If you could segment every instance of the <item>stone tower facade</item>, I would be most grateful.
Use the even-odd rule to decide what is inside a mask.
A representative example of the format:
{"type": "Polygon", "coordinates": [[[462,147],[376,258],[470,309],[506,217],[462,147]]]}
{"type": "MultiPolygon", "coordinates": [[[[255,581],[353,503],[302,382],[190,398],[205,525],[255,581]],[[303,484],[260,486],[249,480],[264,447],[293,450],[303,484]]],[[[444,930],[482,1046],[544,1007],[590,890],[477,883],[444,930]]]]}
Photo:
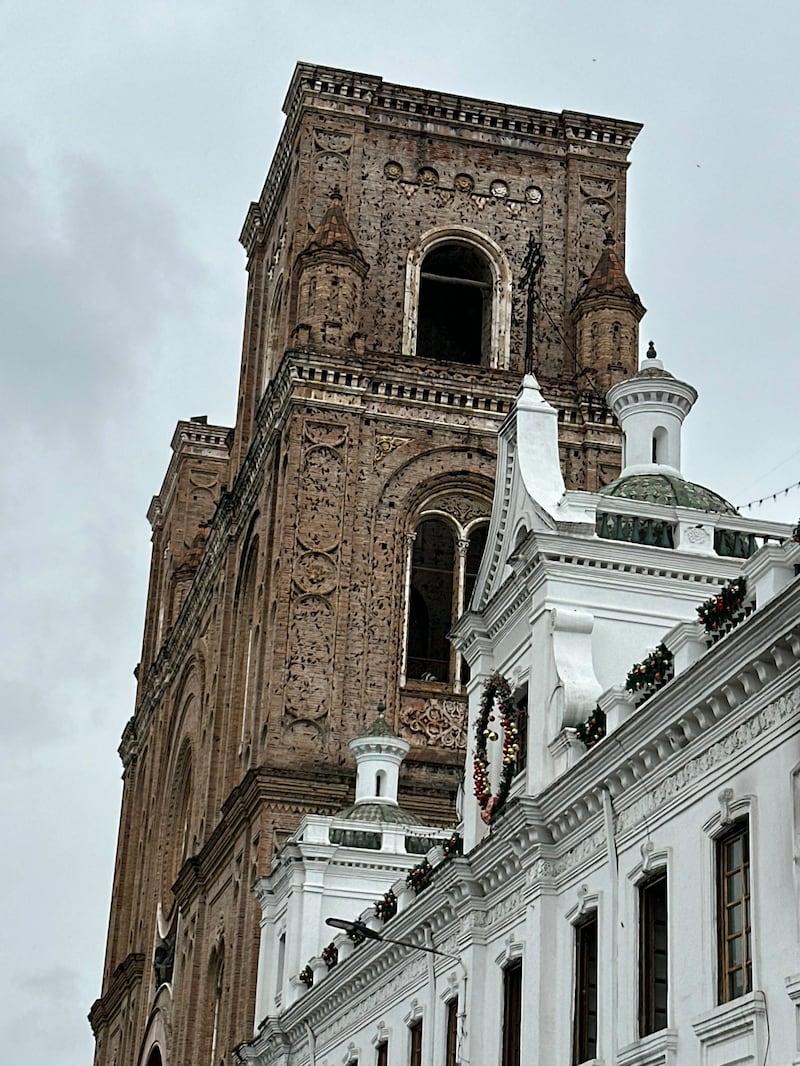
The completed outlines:
{"type": "Polygon", "coordinates": [[[495,471],[495,437],[528,366],[559,413],[560,451],[568,487],[597,489],[620,472],[620,434],[602,398],[606,385],[634,370],[639,299],[607,281],[623,278],[627,157],[639,125],[570,112],[555,114],[384,83],[377,77],[299,64],[284,104],[286,122],[262,195],[249,208],[241,237],[247,256],[247,304],[235,428],[179,422],[167,475],[151,507],[153,554],[135,712],[121,738],[124,790],[102,994],[91,1009],[97,1066],[230,1064],[230,1049],[253,1032],[259,910],[250,888],[304,812],[331,814],[353,801],[354,768],[347,745],[385,700],[387,722],[411,747],[400,778],[400,802],[432,823],[452,824],[463,759],[466,669],[446,635],[469,599],[486,539],[495,471]]]}

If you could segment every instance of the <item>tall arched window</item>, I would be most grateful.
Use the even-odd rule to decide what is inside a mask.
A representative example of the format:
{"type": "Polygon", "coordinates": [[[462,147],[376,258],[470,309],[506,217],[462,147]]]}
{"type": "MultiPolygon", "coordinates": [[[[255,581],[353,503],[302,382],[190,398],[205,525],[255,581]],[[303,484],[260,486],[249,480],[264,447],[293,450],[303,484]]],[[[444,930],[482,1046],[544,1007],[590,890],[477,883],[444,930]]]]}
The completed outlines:
{"type": "Polygon", "coordinates": [[[410,250],[407,262],[402,350],[405,355],[428,359],[504,368],[509,366],[512,278],[508,260],[501,248],[485,234],[472,226],[438,227],[423,235],[416,246],[410,250]]]}
{"type": "Polygon", "coordinates": [[[473,245],[462,242],[452,241],[437,246],[426,255],[421,265],[417,328],[417,355],[424,358],[488,366],[491,350],[492,294],[493,289],[491,268],[485,254],[473,245]]]}
{"type": "Polygon", "coordinates": [[[448,639],[448,633],[468,605],[475,585],[488,531],[488,521],[473,519],[464,525],[451,515],[439,514],[422,517],[409,537],[408,583],[405,637],[405,667],[402,682],[413,681],[439,684],[459,692],[464,681],[460,657],[448,639]]]}
{"type": "Polygon", "coordinates": [[[240,709],[239,754],[244,758],[249,757],[258,679],[258,656],[260,640],[260,627],[257,615],[257,589],[258,537],[254,536],[245,552],[236,600],[236,625],[234,651],[235,670],[232,697],[232,706],[240,709]]]}

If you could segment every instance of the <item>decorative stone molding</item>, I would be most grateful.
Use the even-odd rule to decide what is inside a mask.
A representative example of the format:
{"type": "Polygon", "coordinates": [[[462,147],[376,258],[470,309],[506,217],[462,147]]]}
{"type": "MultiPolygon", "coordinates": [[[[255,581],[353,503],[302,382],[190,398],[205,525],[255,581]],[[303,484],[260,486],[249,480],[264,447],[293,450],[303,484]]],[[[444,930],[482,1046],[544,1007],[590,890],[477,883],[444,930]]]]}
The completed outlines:
{"type": "Polygon", "coordinates": [[[663,870],[668,871],[671,859],[671,848],[656,851],[652,842],[649,838],[640,844],[641,862],[636,864],[628,873],[628,879],[636,886],[656,872],[663,870]]]}
{"type": "Polygon", "coordinates": [[[573,925],[579,925],[587,915],[599,911],[602,893],[590,893],[587,884],[581,884],[577,891],[577,902],[565,915],[568,922],[573,925]]]}
{"type": "Polygon", "coordinates": [[[725,788],[718,795],[719,808],[702,826],[703,830],[712,840],[721,835],[738,819],[750,816],[754,813],[756,805],[756,796],[748,795],[736,798],[732,788],[725,788]]]}
{"type": "Polygon", "coordinates": [[[592,635],[594,619],[590,612],[552,608],[551,613],[552,647],[556,673],[560,683],[560,694],[556,697],[555,716],[556,733],[565,726],[575,727],[582,723],[587,713],[595,704],[602,690],[594,672],[592,657],[592,635]]]}
{"type": "Polygon", "coordinates": [[[634,1042],[619,1050],[617,1054],[617,1066],[672,1066],[677,1060],[678,1034],[676,1029],[664,1029],[634,1042]]]}
{"type": "Polygon", "coordinates": [[[759,1066],[764,1062],[768,1038],[768,1028],[766,999],[763,992],[755,991],[725,1004],[721,1004],[692,1022],[692,1027],[700,1043],[700,1066],[726,1066],[730,1063],[759,1066]]]}

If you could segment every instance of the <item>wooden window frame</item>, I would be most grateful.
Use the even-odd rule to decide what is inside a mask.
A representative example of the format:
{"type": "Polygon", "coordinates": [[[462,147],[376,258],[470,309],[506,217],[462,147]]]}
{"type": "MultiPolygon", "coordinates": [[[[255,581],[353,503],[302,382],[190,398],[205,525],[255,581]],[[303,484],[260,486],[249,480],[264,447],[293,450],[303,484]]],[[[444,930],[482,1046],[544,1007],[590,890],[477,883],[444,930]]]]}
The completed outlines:
{"type": "Polygon", "coordinates": [[[598,1001],[598,958],[599,924],[597,911],[592,911],[575,927],[575,1003],[573,1033],[573,1062],[574,1066],[597,1057],[598,1001]]]}
{"type": "Polygon", "coordinates": [[[445,1047],[445,1066],[457,1066],[458,1050],[458,1010],[459,1002],[457,997],[453,997],[446,1002],[445,1047]]]}
{"type": "Polygon", "coordinates": [[[736,821],[725,833],[715,839],[716,865],[718,1000],[721,1004],[730,1002],[753,991],[750,871],[750,829],[748,817],[736,821]],[[729,848],[738,841],[741,849],[741,860],[737,866],[732,863],[729,848]],[[736,930],[734,917],[737,907],[741,912],[741,927],[736,930]],[[738,875],[741,891],[732,890],[732,883],[738,875]],[[739,962],[732,959],[738,949],[740,955],[739,962]]]}
{"type": "Polygon", "coordinates": [[[515,959],[503,968],[503,1016],[501,1066],[521,1066],[522,983],[522,959],[515,959]]]}
{"type": "Polygon", "coordinates": [[[423,1034],[423,1022],[422,1018],[417,1018],[408,1026],[409,1032],[409,1066],[422,1066],[423,1034]]]}
{"type": "Polygon", "coordinates": [[[638,885],[639,899],[639,1036],[644,1037],[668,1027],[669,961],[668,888],[666,868],[655,872],[638,885]],[[664,958],[664,974],[663,979],[658,976],[657,958],[660,953],[664,958]]]}

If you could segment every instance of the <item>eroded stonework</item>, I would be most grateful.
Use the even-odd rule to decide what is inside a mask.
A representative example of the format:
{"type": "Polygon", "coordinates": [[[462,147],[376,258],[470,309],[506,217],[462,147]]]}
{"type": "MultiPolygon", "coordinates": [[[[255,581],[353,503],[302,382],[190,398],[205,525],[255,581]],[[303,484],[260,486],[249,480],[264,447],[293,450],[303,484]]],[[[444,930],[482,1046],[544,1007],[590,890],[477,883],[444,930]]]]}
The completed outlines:
{"type": "MultiPolygon", "coordinates": [[[[305,813],[331,814],[352,802],[353,772],[347,745],[384,701],[388,723],[413,745],[401,778],[401,803],[428,823],[451,824],[463,760],[465,717],[461,661],[453,656],[447,676],[413,682],[405,677],[410,610],[410,569],[415,531],[423,520],[443,520],[454,537],[454,607],[466,604],[465,569],[470,537],[489,514],[494,483],[497,429],[509,411],[528,358],[547,397],[559,410],[561,454],[568,486],[596,489],[619,474],[619,432],[586,366],[609,351],[582,321],[576,302],[611,235],[620,269],[624,258],[626,168],[637,124],[518,108],[384,83],[380,78],[300,64],[286,98],[286,124],[264,189],[247,213],[241,237],[247,256],[246,315],[235,428],[181,422],[173,442],[174,457],[151,511],[153,553],[135,712],[123,736],[124,792],[102,996],[92,1008],[99,1066],[138,1062],[146,1032],[163,1033],[162,1066],[224,1060],[253,1023],[259,920],[250,885],[269,870],[273,851],[305,813]],[[456,248],[481,265],[475,285],[483,294],[479,357],[419,357],[415,346],[426,274],[427,255],[456,248]],[[154,945],[175,943],[173,971],[154,967],[154,945]]],[[[598,374],[633,372],[637,322],[621,308],[619,370],[602,366],[598,374]]]]}

